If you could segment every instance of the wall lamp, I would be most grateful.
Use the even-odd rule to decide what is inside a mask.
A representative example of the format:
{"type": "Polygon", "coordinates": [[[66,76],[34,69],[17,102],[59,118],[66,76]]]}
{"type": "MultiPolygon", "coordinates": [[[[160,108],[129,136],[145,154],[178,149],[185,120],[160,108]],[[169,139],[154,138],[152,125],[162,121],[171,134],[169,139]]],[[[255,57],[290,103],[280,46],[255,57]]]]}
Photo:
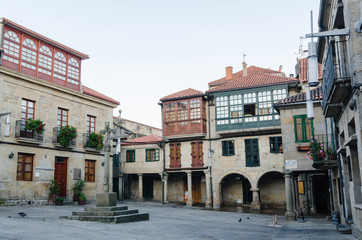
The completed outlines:
{"type": "Polygon", "coordinates": [[[9,155],[9,157],[11,160],[14,156],[13,150],[9,155]]]}

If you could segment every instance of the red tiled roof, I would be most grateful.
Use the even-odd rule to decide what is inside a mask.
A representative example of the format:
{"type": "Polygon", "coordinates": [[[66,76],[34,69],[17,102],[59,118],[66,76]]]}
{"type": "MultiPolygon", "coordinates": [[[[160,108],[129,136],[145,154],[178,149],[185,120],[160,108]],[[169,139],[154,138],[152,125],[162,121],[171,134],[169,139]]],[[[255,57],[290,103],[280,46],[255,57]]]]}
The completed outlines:
{"type": "Polygon", "coordinates": [[[83,93],[100,99],[116,104],[119,105],[121,104],[117,101],[109,97],[94,90],[83,85],[82,86],[83,93]]]}
{"type": "Polygon", "coordinates": [[[133,139],[122,143],[121,145],[128,145],[143,144],[147,144],[158,143],[162,141],[162,137],[155,135],[151,134],[153,135],[149,135],[138,138],[133,139]]]}
{"type": "MultiPolygon", "coordinates": [[[[284,73],[274,70],[259,67],[253,66],[251,66],[247,68],[247,75],[250,75],[256,73],[274,74],[279,75],[284,75],[284,73]]],[[[226,77],[224,77],[222,78],[208,83],[210,87],[222,84],[228,82],[233,81],[239,79],[243,77],[243,70],[240,71],[235,73],[233,73],[232,78],[227,80],[226,77]]]]}
{"type": "Polygon", "coordinates": [[[33,36],[58,47],[71,53],[83,59],[87,59],[90,57],[89,56],[73,49],[55,41],[40,34],[36,32],[22,26],[5,18],[1,18],[1,20],[0,22],[4,22],[5,25],[8,25],[14,28],[33,36]]]}
{"type": "MultiPolygon", "coordinates": [[[[305,103],[306,101],[306,93],[304,92],[302,93],[301,93],[287,97],[282,100],[275,103],[274,102],[274,106],[280,107],[278,106],[288,105],[296,103],[305,103]]],[[[311,90],[312,96],[312,100],[315,101],[322,100],[322,92],[321,87],[318,87],[311,90]]]]}
{"type": "Polygon", "coordinates": [[[191,97],[202,96],[204,95],[204,93],[200,91],[190,88],[183,90],[166,96],[160,99],[160,101],[165,101],[175,99],[191,97]]]}
{"type": "MultiPolygon", "coordinates": [[[[301,82],[307,82],[308,80],[308,58],[298,59],[298,77],[301,82]]],[[[323,76],[322,77],[323,73],[322,70],[322,66],[319,62],[318,65],[318,80],[321,80],[323,76]]]]}
{"type": "Polygon", "coordinates": [[[229,90],[243,89],[247,88],[260,87],[271,85],[281,84],[292,83],[297,83],[298,79],[281,76],[272,75],[263,73],[254,73],[233,81],[217,86],[211,88],[207,91],[205,92],[210,93],[217,92],[221,92],[229,90]]]}

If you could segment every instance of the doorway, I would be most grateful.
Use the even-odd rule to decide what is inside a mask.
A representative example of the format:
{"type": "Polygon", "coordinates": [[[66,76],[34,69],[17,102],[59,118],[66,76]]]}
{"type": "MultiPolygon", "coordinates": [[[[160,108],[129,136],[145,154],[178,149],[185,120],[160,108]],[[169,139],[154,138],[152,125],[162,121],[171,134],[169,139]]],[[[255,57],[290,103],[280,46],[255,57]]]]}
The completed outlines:
{"type": "Polygon", "coordinates": [[[60,192],[60,196],[66,196],[67,184],[67,158],[63,157],[56,157],[55,159],[55,163],[54,180],[59,184],[60,192]]]}
{"type": "Polygon", "coordinates": [[[153,176],[143,176],[143,198],[146,200],[152,200],[153,198],[153,176]]]}

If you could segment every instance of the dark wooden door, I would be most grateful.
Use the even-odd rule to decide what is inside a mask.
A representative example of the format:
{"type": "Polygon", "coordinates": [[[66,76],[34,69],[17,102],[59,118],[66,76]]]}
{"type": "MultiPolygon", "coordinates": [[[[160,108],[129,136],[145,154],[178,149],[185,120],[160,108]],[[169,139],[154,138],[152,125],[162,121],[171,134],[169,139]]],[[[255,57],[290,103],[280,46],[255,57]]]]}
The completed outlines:
{"type": "Polygon", "coordinates": [[[143,198],[146,200],[152,200],[153,198],[153,176],[143,176],[143,198]]]}
{"type": "Polygon", "coordinates": [[[67,178],[67,158],[61,157],[56,157],[55,159],[55,163],[54,180],[57,181],[60,187],[60,195],[62,196],[66,196],[67,178]]]}
{"type": "Polygon", "coordinates": [[[196,203],[200,203],[202,202],[201,189],[201,176],[193,176],[192,179],[192,194],[193,202],[196,203]]]}

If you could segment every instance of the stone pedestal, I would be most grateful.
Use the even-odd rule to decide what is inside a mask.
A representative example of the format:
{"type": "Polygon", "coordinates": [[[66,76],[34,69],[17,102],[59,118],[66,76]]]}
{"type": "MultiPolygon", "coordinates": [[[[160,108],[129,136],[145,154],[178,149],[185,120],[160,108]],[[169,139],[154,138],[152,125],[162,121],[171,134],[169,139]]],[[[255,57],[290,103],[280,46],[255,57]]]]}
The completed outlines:
{"type": "Polygon", "coordinates": [[[258,209],[260,210],[261,208],[259,198],[259,188],[255,188],[257,189],[250,189],[251,192],[252,190],[252,198],[253,200],[250,206],[253,209],[258,209]]]}
{"type": "Polygon", "coordinates": [[[109,207],[116,206],[117,204],[117,194],[114,192],[110,192],[112,193],[97,193],[96,196],[96,207],[109,207]]]}

